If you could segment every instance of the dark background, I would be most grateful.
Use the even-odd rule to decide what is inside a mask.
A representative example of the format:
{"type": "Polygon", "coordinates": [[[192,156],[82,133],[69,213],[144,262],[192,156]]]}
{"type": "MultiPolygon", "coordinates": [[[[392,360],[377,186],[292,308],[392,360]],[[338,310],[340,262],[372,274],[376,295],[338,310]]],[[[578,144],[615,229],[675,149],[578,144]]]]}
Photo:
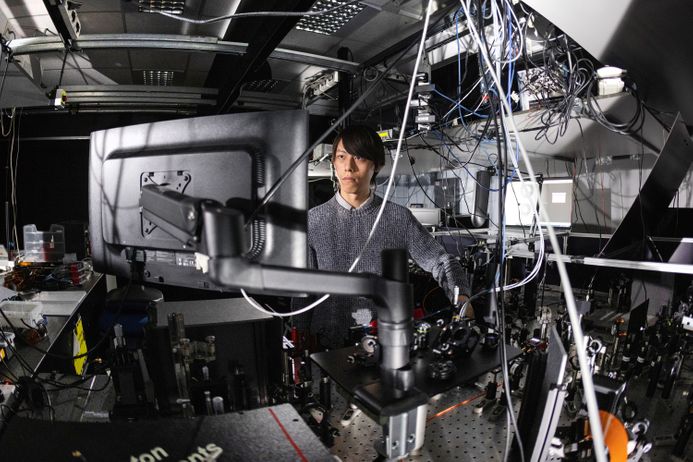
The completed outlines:
{"type": "MultiPolygon", "coordinates": [[[[17,126],[18,138],[15,143],[19,150],[17,180],[17,228],[20,242],[18,247],[22,248],[22,227],[26,224],[36,224],[39,230],[46,230],[54,223],[74,222],[88,224],[89,135],[93,131],[183,117],[172,114],[163,115],[130,113],[110,114],[93,113],[83,114],[48,113],[21,113],[17,126]]],[[[6,246],[7,240],[5,228],[5,203],[10,201],[11,188],[9,169],[9,156],[10,138],[1,138],[0,143],[0,163],[2,170],[0,197],[0,242],[6,246]]],[[[310,116],[310,139],[315,140],[331,124],[328,118],[317,116],[310,116]]]]}

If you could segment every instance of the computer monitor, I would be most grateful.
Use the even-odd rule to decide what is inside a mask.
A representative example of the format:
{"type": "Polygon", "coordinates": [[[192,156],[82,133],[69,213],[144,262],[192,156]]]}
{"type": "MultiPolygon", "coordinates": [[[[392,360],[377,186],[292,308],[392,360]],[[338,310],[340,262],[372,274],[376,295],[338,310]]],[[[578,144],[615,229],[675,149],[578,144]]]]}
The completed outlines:
{"type": "Polygon", "coordinates": [[[415,219],[420,222],[423,226],[432,227],[438,227],[441,222],[441,208],[424,208],[408,207],[415,219]]]}
{"type": "MultiPolygon", "coordinates": [[[[147,185],[159,185],[191,197],[209,199],[243,210],[248,217],[269,189],[308,148],[308,115],[304,110],[231,114],[166,121],[109,129],[92,133],[90,144],[89,207],[91,252],[95,271],[127,277],[131,274],[130,258],[134,251],[143,266],[140,272],[143,282],[156,283],[206,289],[218,289],[201,270],[196,268],[194,250],[144,218],[139,203],[142,188],[147,185]]],[[[305,269],[307,262],[306,218],[307,200],[307,165],[304,161],[286,180],[255,220],[246,227],[247,258],[262,264],[305,269]]]]}
{"type": "MultiPolygon", "coordinates": [[[[570,228],[572,220],[573,188],[573,180],[568,178],[548,178],[543,180],[540,189],[527,181],[523,184],[518,181],[508,182],[505,200],[505,221],[507,226],[531,227],[535,220],[534,212],[537,208],[537,203],[539,199],[549,219],[548,223],[555,227],[570,228]]],[[[542,218],[539,223],[546,225],[546,221],[542,218]]]]}

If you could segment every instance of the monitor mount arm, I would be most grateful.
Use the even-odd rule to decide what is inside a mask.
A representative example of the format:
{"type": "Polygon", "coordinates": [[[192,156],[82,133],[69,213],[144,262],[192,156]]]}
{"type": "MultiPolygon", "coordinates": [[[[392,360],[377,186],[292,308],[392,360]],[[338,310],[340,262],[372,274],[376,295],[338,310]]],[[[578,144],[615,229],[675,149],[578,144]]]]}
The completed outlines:
{"type": "Polygon", "coordinates": [[[401,249],[384,250],[382,254],[383,275],[343,273],[264,265],[243,258],[245,248],[243,240],[245,218],[241,211],[222,206],[216,202],[193,198],[158,186],[144,186],[140,202],[143,216],[185,244],[204,253],[209,276],[212,281],[223,286],[255,292],[269,291],[296,294],[308,293],[361,296],[372,299],[375,303],[378,317],[378,335],[381,348],[380,371],[381,383],[365,385],[355,390],[355,402],[368,414],[377,418],[384,429],[384,440],[375,446],[386,458],[401,458],[422,444],[427,395],[414,387],[414,375],[409,361],[412,326],[412,288],[408,281],[407,252],[401,249]]]}

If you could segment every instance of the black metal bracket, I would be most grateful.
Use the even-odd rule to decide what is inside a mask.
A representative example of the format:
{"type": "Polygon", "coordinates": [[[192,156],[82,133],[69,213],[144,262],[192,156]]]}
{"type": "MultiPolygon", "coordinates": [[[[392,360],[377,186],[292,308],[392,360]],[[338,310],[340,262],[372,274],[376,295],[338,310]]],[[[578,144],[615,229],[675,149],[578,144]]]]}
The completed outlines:
{"type": "Polygon", "coordinates": [[[375,301],[379,322],[379,339],[382,349],[380,367],[384,382],[403,392],[413,389],[413,373],[409,366],[409,350],[411,341],[413,294],[408,278],[408,260],[406,251],[400,249],[384,250],[382,256],[383,275],[343,273],[264,265],[244,258],[244,218],[242,212],[213,202],[195,198],[156,186],[147,186],[142,189],[141,204],[143,216],[177,239],[194,244],[209,257],[207,264],[209,277],[213,282],[229,288],[244,289],[254,292],[270,291],[291,294],[307,293],[363,296],[375,301]]]}

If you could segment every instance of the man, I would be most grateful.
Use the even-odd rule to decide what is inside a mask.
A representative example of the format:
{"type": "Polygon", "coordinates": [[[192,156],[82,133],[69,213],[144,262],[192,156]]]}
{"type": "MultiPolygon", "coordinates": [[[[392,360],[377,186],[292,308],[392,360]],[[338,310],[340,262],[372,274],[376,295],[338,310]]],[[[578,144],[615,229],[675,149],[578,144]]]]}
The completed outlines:
{"type": "MultiPolygon", "coordinates": [[[[347,271],[363,248],[383,201],[374,194],[375,177],[385,162],[385,151],[380,137],[368,127],[356,125],[345,128],[333,142],[332,161],[340,188],[333,198],[308,212],[308,226],[309,263],[311,267],[328,271],[347,271]]],[[[431,273],[452,301],[455,286],[459,287],[460,302],[464,302],[470,295],[464,271],[458,261],[446,252],[427,230],[416,220],[407,208],[388,202],[375,233],[354,271],[381,274],[381,251],[385,249],[406,248],[411,258],[422,268],[431,273]]],[[[348,337],[350,327],[366,325],[376,316],[375,307],[372,301],[361,297],[333,296],[300,318],[296,323],[303,328],[310,327],[310,332],[319,336],[320,343],[326,348],[343,347],[348,337]]]]}

